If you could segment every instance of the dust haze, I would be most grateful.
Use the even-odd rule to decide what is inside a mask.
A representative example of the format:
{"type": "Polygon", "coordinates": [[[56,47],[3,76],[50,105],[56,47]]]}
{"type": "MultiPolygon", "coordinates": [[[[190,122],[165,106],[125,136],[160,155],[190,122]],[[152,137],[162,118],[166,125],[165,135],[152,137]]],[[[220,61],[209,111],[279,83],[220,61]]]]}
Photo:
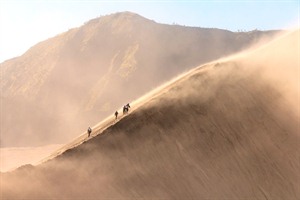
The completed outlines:
{"type": "Polygon", "coordinates": [[[1,91],[2,112],[6,114],[1,116],[1,147],[25,147],[67,143],[75,137],[84,132],[89,126],[93,126],[108,116],[113,115],[115,110],[143,95],[174,77],[199,65],[239,52],[264,38],[270,41],[279,31],[256,31],[236,33],[219,29],[211,29],[160,24],[133,13],[125,12],[105,16],[91,20],[81,27],[75,28],[35,45],[22,56],[1,63],[1,91]]]}
{"type": "Polygon", "coordinates": [[[1,174],[1,185],[3,198],[40,198],[62,199],[67,198],[118,198],[122,199],[133,198],[195,199],[299,199],[299,172],[300,166],[298,159],[300,151],[299,142],[299,29],[282,36],[262,47],[230,58],[207,63],[193,69],[134,102],[130,114],[104,129],[98,132],[89,140],[83,139],[76,148],[66,148],[58,156],[36,167],[28,165],[9,173],[1,174]]]}
{"type": "Polygon", "coordinates": [[[3,172],[12,171],[19,167],[23,165],[30,164],[35,165],[39,164],[42,159],[49,156],[50,154],[60,148],[63,145],[57,144],[53,144],[55,145],[50,145],[39,147],[27,147],[21,148],[19,147],[15,148],[11,147],[5,148],[1,148],[0,161],[1,159],[0,166],[0,171],[3,172]]]}

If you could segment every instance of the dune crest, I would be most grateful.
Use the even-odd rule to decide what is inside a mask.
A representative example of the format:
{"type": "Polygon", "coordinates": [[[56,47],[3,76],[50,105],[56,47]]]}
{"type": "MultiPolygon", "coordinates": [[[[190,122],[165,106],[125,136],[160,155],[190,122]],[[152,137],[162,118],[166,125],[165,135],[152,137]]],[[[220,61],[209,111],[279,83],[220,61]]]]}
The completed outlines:
{"type": "Polygon", "coordinates": [[[83,131],[89,126],[95,124],[109,115],[113,115],[115,109],[127,102],[137,98],[175,76],[198,65],[232,54],[250,46],[263,38],[272,39],[279,31],[264,31],[242,32],[236,33],[224,30],[161,24],[155,22],[133,13],[123,12],[100,17],[89,21],[80,27],[76,28],[39,43],[31,48],[21,56],[1,63],[0,87],[1,91],[0,100],[6,117],[1,116],[2,127],[1,147],[20,146],[40,146],[58,143],[65,143],[83,131]]]}
{"type": "Polygon", "coordinates": [[[128,115],[104,130],[99,130],[92,139],[83,142],[74,148],[66,148],[62,154],[36,167],[25,167],[10,173],[2,174],[2,194],[4,198],[103,198],[117,198],[121,199],[136,198],[185,199],[299,199],[300,164],[298,159],[300,154],[299,137],[299,106],[292,103],[294,98],[299,96],[298,84],[299,74],[294,74],[299,68],[299,29],[257,50],[236,58],[212,62],[194,69],[149,95],[141,101],[137,101],[135,109],[128,115]]]}

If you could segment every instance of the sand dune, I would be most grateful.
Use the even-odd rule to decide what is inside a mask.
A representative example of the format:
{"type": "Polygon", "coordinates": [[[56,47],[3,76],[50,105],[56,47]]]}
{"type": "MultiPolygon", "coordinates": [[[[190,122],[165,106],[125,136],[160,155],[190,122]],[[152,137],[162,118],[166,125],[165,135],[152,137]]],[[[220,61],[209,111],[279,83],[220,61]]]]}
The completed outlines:
{"type": "Polygon", "coordinates": [[[78,140],[70,145],[71,149],[67,146],[52,159],[36,167],[26,166],[12,172],[1,175],[2,198],[6,199],[21,198],[46,198],[61,199],[65,198],[84,199],[132,199],[136,198],[171,199],[300,199],[299,126],[299,30],[292,32],[265,46],[237,57],[216,61],[197,68],[168,84],[135,104],[135,109],[116,123],[109,125],[105,122],[99,125],[92,139],[86,141],[78,140]],[[103,124],[108,125],[105,129],[101,128],[103,124]]]}
{"type": "Polygon", "coordinates": [[[137,98],[175,76],[198,65],[241,51],[262,39],[271,39],[279,32],[275,31],[255,31],[234,33],[226,30],[160,24],[133,13],[127,12],[121,12],[97,18],[89,21],[80,27],[72,29],[47,40],[41,42],[31,48],[22,56],[1,63],[0,90],[1,90],[0,99],[2,107],[0,118],[2,123],[0,143],[1,147],[9,147],[40,146],[59,143],[65,143],[83,131],[89,126],[95,124],[109,115],[113,114],[118,107],[137,98]]]}
{"type": "Polygon", "coordinates": [[[23,165],[28,164],[36,165],[37,164],[44,158],[48,156],[54,151],[61,147],[63,145],[57,144],[52,144],[54,145],[50,145],[38,147],[16,147],[0,148],[0,171],[3,172],[9,171],[17,168],[23,165]]]}

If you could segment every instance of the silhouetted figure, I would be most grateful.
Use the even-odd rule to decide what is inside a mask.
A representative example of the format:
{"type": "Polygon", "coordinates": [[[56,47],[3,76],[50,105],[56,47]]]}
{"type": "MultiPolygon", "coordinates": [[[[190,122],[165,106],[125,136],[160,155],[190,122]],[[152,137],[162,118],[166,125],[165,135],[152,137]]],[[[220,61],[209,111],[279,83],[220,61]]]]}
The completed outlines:
{"type": "Polygon", "coordinates": [[[115,117],[117,120],[118,112],[119,111],[116,111],[115,113],[115,117]]]}
{"type": "Polygon", "coordinates": [[[127,114],[129,110],[130,106],[128,102],[127,104],[123,106],[123,114],[127,114]]]}
{"type": "Polygon", "coordinates": [[[88,137],[90,137],[90,135],[92,131],[92,130],[89,126],[87,133],[88,131],[88,137]]]}
{"type": "Polygon", "coordinates": [[[128,109],[124,104],[123,109],[123,115],[127,113],[128,111],[128,109]]]}

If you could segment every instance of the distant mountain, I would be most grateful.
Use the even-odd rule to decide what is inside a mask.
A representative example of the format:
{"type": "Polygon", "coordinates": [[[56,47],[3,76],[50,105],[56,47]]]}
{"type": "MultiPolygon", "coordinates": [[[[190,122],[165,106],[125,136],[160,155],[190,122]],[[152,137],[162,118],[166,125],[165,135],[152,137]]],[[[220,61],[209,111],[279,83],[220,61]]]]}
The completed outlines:
{"type": "Polygon", "coordinates": [[[116,109],[127,103],[173,77],[197,65],[240,51],[264,38],[271,38],[278,31],[268,31],[264,32],[258,31],[236,33],[224,30],[160,24],[129,12],[123,12],[105,16],[91,20],[79,28],[75,28],[47,40],[39,43],[31,48],[22,56],[1,63],[1,80],[0,84],[2,108],[1,115],[1,146],[17,146],[40,145],[52,143],[62,143],[77,135],[108,115],[112,115],[116,109]]]}
{"type": "MultiPolygon", "coordinates": [[[[143,98],[133,111],[101,132],[96,132],[91,139],[87,140],[86,135],[77,141],[80,145],[75,147],[72,143],[65,147],[58,156],[37,166],[26,165],[12,172],[1,174],[1,194],[3,199],[179,199],[267,199],[278,200],[287,199],[292,200],[300,199],[300,186],[299,105],[299,30],[282,37],[266,46],[233,58],[213,62],[198,67],[160,88],[154,94],[143,98]]],[[[97,128],[101,130],[102,123],[97,128]]]]}

